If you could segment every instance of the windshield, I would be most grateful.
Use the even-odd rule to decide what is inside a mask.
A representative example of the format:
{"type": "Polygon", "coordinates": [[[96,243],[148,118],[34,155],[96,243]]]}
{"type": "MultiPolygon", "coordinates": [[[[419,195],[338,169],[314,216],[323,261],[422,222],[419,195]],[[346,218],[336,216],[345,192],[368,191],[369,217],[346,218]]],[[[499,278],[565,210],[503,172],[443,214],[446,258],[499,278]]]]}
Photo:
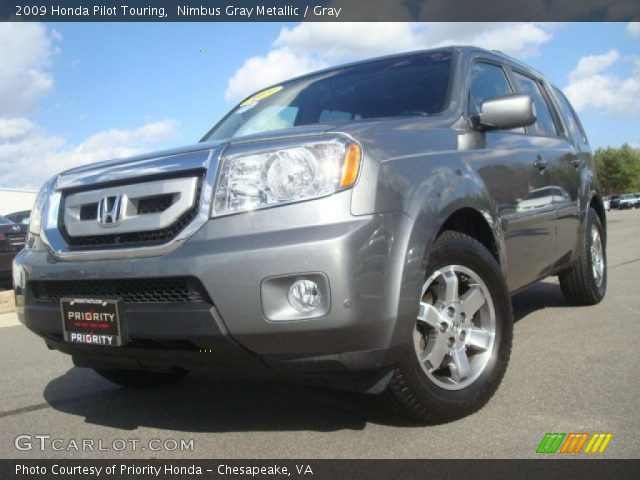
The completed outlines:
{"type": "Polygon", "coordinates": [[[414,115],[430,115],[440,112],[445,108],[451,63],[451,51],[416,54],[409,57],[385,59],[336,69],[284,83],[259,92],[244,100],[208,133],[203,141],[223,139],[305,125],[342,122],[366,119],[414,115]]]}

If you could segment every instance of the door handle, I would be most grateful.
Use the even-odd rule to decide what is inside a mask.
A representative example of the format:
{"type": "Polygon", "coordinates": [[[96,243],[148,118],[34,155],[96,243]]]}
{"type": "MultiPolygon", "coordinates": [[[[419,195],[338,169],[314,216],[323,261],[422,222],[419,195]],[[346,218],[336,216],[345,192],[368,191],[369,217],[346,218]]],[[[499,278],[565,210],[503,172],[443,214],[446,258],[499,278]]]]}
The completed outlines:
{"type": "Polygon", "coordinates": [[[538,155],[535,160],[534,165],[535,167],[541,170],[544,170],[548,165],[548,161],[544,160],[540,155],[538,155]]]}

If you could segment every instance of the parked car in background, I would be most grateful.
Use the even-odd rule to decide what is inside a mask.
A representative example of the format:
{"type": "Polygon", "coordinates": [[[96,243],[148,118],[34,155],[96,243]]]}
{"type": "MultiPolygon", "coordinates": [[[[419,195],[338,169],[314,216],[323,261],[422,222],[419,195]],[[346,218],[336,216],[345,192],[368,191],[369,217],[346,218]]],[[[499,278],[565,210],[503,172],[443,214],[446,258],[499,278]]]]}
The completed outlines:
{"type": "MultiPolygon", "coordinates": [[[[28,245],[14,261],[18,318],[52,348],[72,355],[75,365],[90,368],[114,383],[134,387],[173,382],[192,370],[210,370],[225,375],[282,377],[382,395],[397,412],[431,422],[446,422],[481,409],[500,385],[511,353],[513,318],[510,294],[548,276],[557,274],[564,297],[574,305],[595,305],[606,292],[606,219],[591,149],[579,119],[564,94],[540,73],[503,54],[470,47],[455,47],[391,56],[328,69],[272,86],[243,100],[196,145],[75,168],[52,177],[38,194],[31,217],[28,245]]],[[[554,375],[542,351],[536,361],[540,375],[554,375]]]]}
{"type": "Polygon", "coordinates": [[[16,224],[25,225],[29,225],[31,211],[29,210],[22,211],[11,213],[3,216],[16,224]]]}
{"type": "Polygon", "coordinates": [[[624,194],[626,195],[621,195],[619,200],[618,207],[620,209],[627,209],[634,208],[636,200],[634,195],[632,194],[624,194]]]}
{"type": "Polygon", "coordinates": [[[610,198],[610,208],[614,209],[618,209],[619,207],[620,195],[612,195],[610,198]]]}
{"type": "Polygon", "coordinates": [[[611,204],[610,197],[603,197],[603,203],[604,207],[607,212],[611,210],[611,204]]]}
{"type": "Polygon", "coordinates": [[[634,195],[633,193],[634,203],[634,207],[636,208],[640,208],[640,193],[635,193],[634,195]]]}
{"type": "Polygon", "coordinates": [[[0,286],[6,286],[11,284],[12,278],[11,270],[13,260],[19,251],[23,248],[25,244],[28,225],[19,225],[0,215],[0,286]]]}

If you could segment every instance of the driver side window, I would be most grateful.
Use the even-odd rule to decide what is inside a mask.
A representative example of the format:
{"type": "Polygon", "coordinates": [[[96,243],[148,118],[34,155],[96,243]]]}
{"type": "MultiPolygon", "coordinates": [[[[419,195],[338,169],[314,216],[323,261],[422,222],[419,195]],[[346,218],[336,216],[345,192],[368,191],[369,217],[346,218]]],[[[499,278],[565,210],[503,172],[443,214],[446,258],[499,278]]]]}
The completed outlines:
{"type": "Polygon", "coordinates": [[[477,62],[472,65],[470,77],[469,98],[469,114],[474,115],[479,113],[481,103],[487,98],[511,94],[513,92],[503,68],[497,65],[481,62],[477,62]]]}

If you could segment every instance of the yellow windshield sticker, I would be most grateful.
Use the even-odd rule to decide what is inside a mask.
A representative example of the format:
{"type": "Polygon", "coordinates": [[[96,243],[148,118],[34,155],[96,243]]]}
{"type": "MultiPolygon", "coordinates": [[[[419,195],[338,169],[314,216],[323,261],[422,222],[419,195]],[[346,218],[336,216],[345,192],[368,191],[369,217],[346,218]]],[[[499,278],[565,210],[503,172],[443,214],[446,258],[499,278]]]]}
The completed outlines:
{"type": "Polygon", "coordinates": [[[277,86],[270,88],[257,93],[251,96],[245,100],[239,105],[243,107],[255,103],[268,97],[280,91],[284,87],[280,86],[277,86]]]}

